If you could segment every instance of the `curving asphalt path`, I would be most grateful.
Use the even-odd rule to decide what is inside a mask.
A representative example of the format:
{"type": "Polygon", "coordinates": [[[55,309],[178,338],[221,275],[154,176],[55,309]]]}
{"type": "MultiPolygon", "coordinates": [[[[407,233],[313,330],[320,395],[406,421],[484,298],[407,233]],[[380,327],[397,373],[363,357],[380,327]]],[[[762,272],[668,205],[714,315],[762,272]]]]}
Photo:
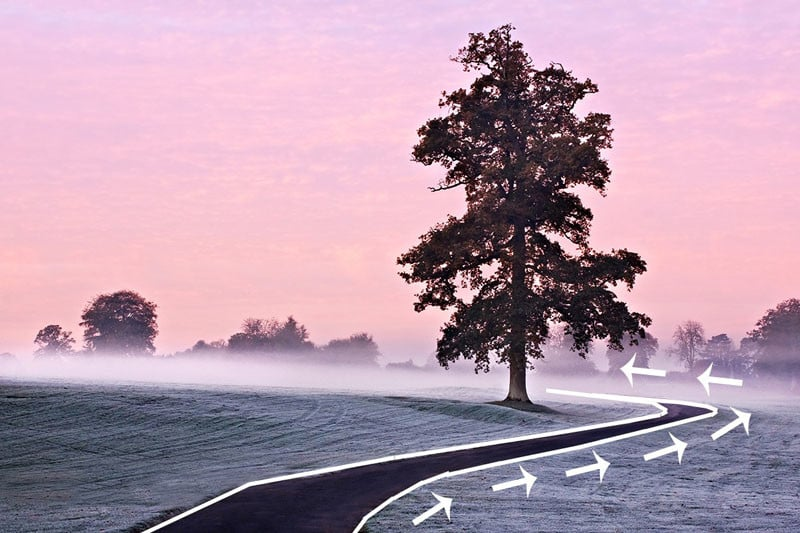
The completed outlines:
{"type": "Polygon", "coordinates": [[[713,411],[701,407],[661,402],[667,411],[664,416],[561,434],[408,458],[403,458],[310,476],[251,486],[169,524],[163,524],[152,529],[167,533],[241,532],[350,533],[368,513],[393,496],[422,481],[445,472],[451,472],[575,446],[583,445],[708,414],[713,411]]]}

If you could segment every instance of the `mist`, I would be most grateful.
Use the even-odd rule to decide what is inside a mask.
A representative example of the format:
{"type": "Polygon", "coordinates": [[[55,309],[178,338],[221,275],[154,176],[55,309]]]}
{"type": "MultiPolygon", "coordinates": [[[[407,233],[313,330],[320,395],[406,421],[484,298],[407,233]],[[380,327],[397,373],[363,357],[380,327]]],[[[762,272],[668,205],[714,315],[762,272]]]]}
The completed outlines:
{"type": "MultiPolygon", "coordinates": [[[[95,382],[109,384],[148,384],[161,387],[178,386],[263,388],[342,393],[397,394],[468,400],[490,401],[504,399],[508,384],[508,369],[495,364],[489,373],[474,373],[470,361],[460,361],[446,369],[430,364],[421,367],[408,363],[383,366],[298,361],[295,354],[277,354],[270,358],[236,357],[122,357],[107,355],[48,357],[0,360],[0,378],[23,381],[95,382]]],[[[533,403],[568,402],[572,400],[546,393],[547,387],[589,392],[599,392],[667,399],[679,399],[730,404],[743,401],[787,400],[795,402],[800,398],[790,382],[776,378],[745,379],[743,387],[712,386],[712,396],[708,396],[696,378],[704,368],[693,373],[669,372],[666,378],[636,377],[633,388],[622,373],[596,372],[584,375],[548,371],[546,365],[540,365],[536,370],[529,370],[527,379],[530,396],[533,403]]]]}

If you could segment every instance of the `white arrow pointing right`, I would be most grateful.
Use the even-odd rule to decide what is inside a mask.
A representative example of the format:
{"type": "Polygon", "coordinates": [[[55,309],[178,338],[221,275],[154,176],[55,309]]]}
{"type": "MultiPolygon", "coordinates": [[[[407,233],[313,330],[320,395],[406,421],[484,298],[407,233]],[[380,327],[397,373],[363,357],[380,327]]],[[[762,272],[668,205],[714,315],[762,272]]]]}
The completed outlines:
{"type": "Polygon", "coordinates": [[[442,510],[444,510],[449,522],[450,520],[450,509],[453,499],[440,496],[432,492],[430,493],[440,502],[433,507],[412,520],[413,525],[417,526],[418,525],[437,513],[442,510]]]}
{"type": "Polygon", "coordinates": [[[620,369],[626,376],[632,387],[633,385],[633,374],[662,377],[666,377],[666,371],[664,370],[645,368],[635,367],[634,362],[637,354],[635,352],[630,360],[622,367],[620,369]]]}
{"type": "Polygon", "coordinates": [[[492,486],[492,491],[500,491],[519,486],[526,485],[526,497],[529,497],[531,489],[537,478],[529,473],[520,465],[519,467],[523,476],[522,478],[501,483],[492,486]]]}
{"type": "Polygon", "coordinates": [[[729,408],[737,415],[737,419],[731,422],[711,435],[712,440],[716,440],[740,425],[743,425],[746,433],[749,437],[749,425],[751,414],[736,409],[732,407],[729,408]]]}
{"type": "Polygon", "coordinates": [[[684,451],[687,446],[687,443],[680,440],[670,433],[669,434],[674,444],[665,448],[643,455],[645,461],[649,461],[656,458],[667,455],[674,452],[677,452],[678,462],[681,463],[684,451]]]}
{"type": "Polygon", "coordinates": [[[598,470],[599,471],[600,481],[602,483],[604,475],[610,464],[609,462],[601,458],[597,453],[593,451],[596,463],[582,467],[579,467],[568,470],[565,473],[567,477],[570,477],[598,470]]]}

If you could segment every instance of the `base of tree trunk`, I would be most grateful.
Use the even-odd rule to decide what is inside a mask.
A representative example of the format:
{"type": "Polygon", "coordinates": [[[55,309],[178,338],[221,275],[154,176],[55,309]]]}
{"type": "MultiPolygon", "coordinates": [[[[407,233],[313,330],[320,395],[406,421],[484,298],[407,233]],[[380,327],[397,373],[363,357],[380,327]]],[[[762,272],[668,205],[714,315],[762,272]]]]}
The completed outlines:
{"type": "Polygon", "coordinates": [[[527,392],[526,381],[526,369],[524,360],[520,362],[512,361],[510,368],[509,391],[504,401],[514,401],[531,403],[527,392]]]}
{"type": "Polygon", "coordinates": [[[510,393],[502,402],[504,403],[511,402],[516,402],[521,403],[532,404],[532,401],[528,398],[526,397],[523,399],[512,397],[510,393]]]}
{"type": "Polygon", "coordinates": [[[504,400],[502,401],[496,401],[488,402],[489,404],[513,409],[526,412],[544,414],[561,414],[557,411],[544,405],[533,403],[529,401],[524,401],[504,400]]]}
{"type": "Polygon", "coordinates": [[[519,398],[515,397],[510,394],[504,398],[503,399],[504,402],[514,402],[533,403],[531,399],[526,396],[523,398],[519,398]]]}

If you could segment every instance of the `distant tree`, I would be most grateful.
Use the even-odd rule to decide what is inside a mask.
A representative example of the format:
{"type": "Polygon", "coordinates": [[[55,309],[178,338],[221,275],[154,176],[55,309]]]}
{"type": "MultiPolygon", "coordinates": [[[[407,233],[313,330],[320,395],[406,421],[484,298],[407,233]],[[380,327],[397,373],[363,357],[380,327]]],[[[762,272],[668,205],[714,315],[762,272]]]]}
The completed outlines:
{"type": "Polygon", "coordinates": [[[38,356],[51,356],[64,355],[73,353],[72,345],[76,342],[71,332],[64,330],[58,325],[51,324],[40,330],[37,334],[34,342],[38,347],[35,353],[38,356]]]}
{"type": "Polygon", "coordinates": [[[300,324],[290,315],[285,322],[276,329],[273,337],[276,350],[281,351],[306,351],[314,349],[314,345],[308,339],[308,333],[306,327],[300,324]]]}
{"type": "Polygon", "coordinates": [[[759,347],[757,342],[750,337],[743,337],[740,342],[740,346],[738,352],[738,356],[744,369],[742,375],[748,375],[754,373],[755,365],[759,352],[759,347]]]}
{"type": "MultiPolygon", "coordinates": [[[[407,359],[409,360],[403,362],[399,362],[387,363],[385,368],[389,371],[401,371],[424,372],[429,371],[434,367],[426,366],[420,366],[416,365],[412,359],[407,359]]],[[[437,364],[435,368],[440,368],[437,364]]]]}
{"type": "Polygon", "coordinates": [[[521,43],[511,38],[513,27],[507,24],[488,33],[470,34],[469,42],[454,59],[466,70],[478,73],[470,88],[444,94],[439,104],[449,114],[428,120],[418,131],[420,139],[413,151],[413,159],[425,165],[441,164],[447,172],[434,191],[464,187],[466,213],[460,218],[451,216],[421,237],[420,243],[397,259],[405,269],[400,275],[409,283],[424,283],[413,308],[418,312],[430,307],[453,311],[437,343],[437,359],[443,367],[461,358],[475,360],[475,370],[489,371],[492,356],[509,366],[508,400],[530,402],[526,386],[526,368],[541,357],[553,323],[564,324],[578,355],[585,356],[593,338],[607,338],[611,345],[619,346],[624,333],[636,334],[651,322],[645,315],[631,312],[611,288],[621,282],[631,289],[637,276],[646,270],[645,262],[636,254],[623,249],[604,254],[589,248],[589,234],[592,214],[576,193],[582,187],[604,192],[612,172],[600,151],[611,147],[610,116],[591,112],[580,118],[575,111],[577,103],[598,89],[589,79],[580,81],[558,63],[536,70],[521,43]]]}
{"type": "Polygon", "coordinates": [[[275,339],[276,333],[280,327],[279,323],[273,319],[266,319],[248,318],[243,321],[240,333],[236,333],[229,338],[227,345],[229,350],[235,352],[262,352],[273,351],[275,347],[275,339]]]}
{"type": "Polygon", "coordinates": [[[262,319],[248,318],[243,322],[241,331],[231,336],[228,341],[228,350],[235,352],[255,352],[259,353],[274,352],[292,352],[313,350],[314,346],[308,339],[308,333],[305,327],[297,322],[294,317],[289,316],[286,321],[281,323],[273,319],[262,319]]]}
{"type": "Polygon", "coordinates": [[[321,349],[324,361],[337,362],[336,363],[377,365],[377,359],[380,355],[380,351],[372,336],[366,333],[356,333],[345,339],[336,339],[332,340],[321,349]]]}
{"type": "Polygon", "coordinates": [[[688,320],[678,326],[673,335],[674,345],[669,353],[677,355],[689,371],[693,370],[706,342],[704,335],[705,335],[703,326],[696,321],[688,320]]]}
{"type": "Polygon", "coordinates": [[[782,375],[795,378],[800,377],[800,300],[792,298],[778,304],[776,308],[768,310],[764,316],[757,322],[754,330],[748,332],[748,336],[757,345],[757,360],[755,364],[755,370],[760,374],[782,375]]]}
{"type": "Polygon", "coordinates": [[[134,291],[124,290],[112,293],[100,295],[91,300],[82,312],[80,325],[85,328],[84,339],[87,350],[92,352],[123,355],[143,355],[152,354],[155,349],[153,341],[158,332],[157,323],[156,304],[147,300],[134,291]]]}
{"type": "Polygon", "coordinates": [[[722,333],[711,337],[706,343],[701,355],[701,361],[703,367],[713,362],[715,374],[731,377],[735,376],[740,377],[748,374],[752,363],[748,355],[746,346],[744,350],[736,350],[732,341],[727,334],[722,333]]]}
{"type": "Polygon", "coordinates": [[[249,336],[258,337],[258,336],[267,337],[273,336],[275,331],[279,326],[277,322],[273,319],[266,319],[248,318],[243,321],[242,328],[242,333],[249,336]]]}
{"type": "Polygon", "coordinates": [[[0,353],[0,363],[5,362],[10,362],[15,360],[16,358],[14,355],[8,352],[2,352],[4,353],[0,353]]]}
{"type": "Polygon", "coordinates": [[[175,355],[192,356],[211,356],[220,354],[226,350],[227,344],[225,340],[221,340],[213,341],[209,343],[204,340],[199,340],[188,350],[175,355]]]}
{"type": "Polygon", "coordinates": [[[644,338],[638,335],[633,335],[627,334],[623,339],[621,351],[610,347],[605,353],[609,363],[608,374],[618,374],[620,369],[624,365],[636,354],[635,366],[639,367],[648,368],[651,358],[655,356],[659,348],[658,340],[647,331],[644,338]]]}

